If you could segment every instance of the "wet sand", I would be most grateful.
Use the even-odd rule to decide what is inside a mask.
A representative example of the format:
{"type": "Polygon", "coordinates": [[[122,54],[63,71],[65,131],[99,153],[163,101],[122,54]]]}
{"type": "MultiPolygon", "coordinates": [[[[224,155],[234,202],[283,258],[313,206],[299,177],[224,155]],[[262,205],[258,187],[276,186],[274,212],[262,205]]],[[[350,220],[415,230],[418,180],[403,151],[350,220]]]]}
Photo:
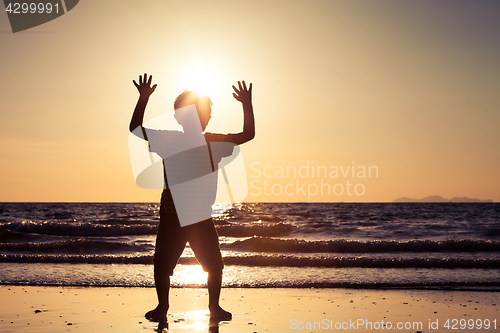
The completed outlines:
{"type": "MultiPolygon", "coordinates": [[[[169,332],[373,332],[386,330],[401,332],[500,331],[499,292],[459,291],[389,290],[313,289],[238,289],[228,288],[222,290],[221,305],[233,313],[233,320],[209,327],[208,298],[206,289],[174,288],[171,292],[171,305],[169,313],[169,332]],[[490,329],[484,329],[489,319],[490,329]],[[445,327],[447,319],[450,328],[445,327]],[[478,329],[480,323],[484,328],[478,329]]],[[[158,325],[143,318],[145,312],[156,306],[156,296],[154,288],[124,288],[19,286],[2,285],[0,289],[0,332],[154,332],[158,325]]]]}

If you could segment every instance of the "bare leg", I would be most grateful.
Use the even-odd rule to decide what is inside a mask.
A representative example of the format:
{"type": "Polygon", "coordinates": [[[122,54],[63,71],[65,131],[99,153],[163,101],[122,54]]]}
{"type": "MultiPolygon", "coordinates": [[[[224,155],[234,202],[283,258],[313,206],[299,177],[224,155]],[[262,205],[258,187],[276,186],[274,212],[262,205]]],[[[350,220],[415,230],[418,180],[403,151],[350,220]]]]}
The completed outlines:
{"type": "Polygon", "coordinates": [[[218,272],[216,273],[209,273],[208,276],[207,283],[209,295],[209,301],[210,319],[215,321],[232,320],[232,314],[222,309],[219,304],[219,300],[221,291],[222,276],[222,272],[218,272]]]}
{"type": "Polygon", "coordinates": [[[164,328],[168,328],[167,318],[166,318],[169,305],[170,276],[166,274],[162,274],[155,269],[154,275],[157,294],[158,300],[158,320],[159,324],[158,329],[160,330],[164,328]]]}
{"type": "Polygon", "coordinates": [[[147,319],[155,322],[159,322],[158,330],[162,330],[164,328],[168,328],[167,314],[169,307],[169,297],[170,281],[170,277],[166,274],[159,272],[155,268],[154,276],[155,280],[155,284],[158,300],[158,305],[155,309],[148,312],[145,316],[147,319]]]}

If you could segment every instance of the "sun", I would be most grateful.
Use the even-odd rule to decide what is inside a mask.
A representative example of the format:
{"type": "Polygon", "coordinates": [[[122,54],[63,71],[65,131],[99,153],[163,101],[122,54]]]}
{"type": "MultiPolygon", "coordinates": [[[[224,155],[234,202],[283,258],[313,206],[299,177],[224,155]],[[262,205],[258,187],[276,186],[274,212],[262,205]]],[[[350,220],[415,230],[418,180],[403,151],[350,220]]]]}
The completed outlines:
{"type": "Polygon", "coordinates": [[[200,63],[196,63],[185,71],[183,79],[185,88],[197,92],[195,93],[206,95],[212,98],[216,95],[220,89],[220,74],[218,75],[217,71],[211,66],[200,63]]]}

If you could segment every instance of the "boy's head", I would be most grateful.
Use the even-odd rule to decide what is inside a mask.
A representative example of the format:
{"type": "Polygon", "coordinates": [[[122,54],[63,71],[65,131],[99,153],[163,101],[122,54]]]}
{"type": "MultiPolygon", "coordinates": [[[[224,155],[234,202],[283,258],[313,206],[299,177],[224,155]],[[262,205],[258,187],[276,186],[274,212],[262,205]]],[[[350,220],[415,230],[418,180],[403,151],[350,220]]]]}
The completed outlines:
{"type": "Polygon", "coordinates": [[[174,109],[176,110],[186,106],[194,104],[196,107],[202,129],[204,131],[211,117],[211,108],[213,104],[209,97],[205,95],[201,95],[194,92],[190,90],[186,90],[179,95],[176,99],[174,103],[174,109]]]}

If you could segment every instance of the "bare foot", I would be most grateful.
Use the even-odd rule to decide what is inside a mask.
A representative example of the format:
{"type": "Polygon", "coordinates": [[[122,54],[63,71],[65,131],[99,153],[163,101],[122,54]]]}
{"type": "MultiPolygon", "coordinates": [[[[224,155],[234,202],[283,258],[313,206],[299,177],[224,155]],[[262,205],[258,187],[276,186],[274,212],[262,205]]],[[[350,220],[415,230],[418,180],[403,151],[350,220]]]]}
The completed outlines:
{"type": "Polygon", "coordinates": [[[157,307],[154,309],[149,311],[145,314],[145,318],[150,321],[153,322],[159,322],[159,317],[160,315],[158,307],[157,307]]]}
{"type": "Polygon", "coordinates": [[[226,311],[219,306],[216,306],[218,307],[214,309],[210,309],[210,321],[228,321],[232,319],[232,315],[230,312],[226,311]]]}
{"type": "Polygon", "coordinates": [[[158,306],[154,309],[149,311],[145,314],[145,318],[152,322],[160,322],[162,318],[166,323],[166,310],[163,316],[162,315],[160,310],[158,306]]]}

